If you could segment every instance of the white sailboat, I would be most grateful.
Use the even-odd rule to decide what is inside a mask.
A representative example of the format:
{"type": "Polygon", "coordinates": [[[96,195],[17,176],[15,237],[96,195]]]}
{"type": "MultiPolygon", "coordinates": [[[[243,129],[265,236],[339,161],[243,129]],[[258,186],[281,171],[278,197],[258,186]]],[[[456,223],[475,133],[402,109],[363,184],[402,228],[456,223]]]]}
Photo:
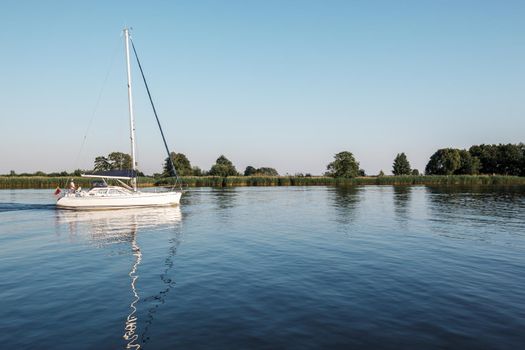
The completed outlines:
{"type": "MultiPolygon", "coordinates": [[[[111,171],[103,173],[91,174],[83,174],[82,177],[100,178],[102,182],[97,182],[96,185],[87,191],[81,190],[75,190],[63,191],[57,200],[56,204],[57,208],[81,210],[111,209],[141,207],[148,207],[178,205],[183,191],[172,189],[168,191],[158,192],[142,192],[137,189],[137,184],[136,179],[137,175],[135,153],[135,132],[131,83],[130,52],[130,42],[129,29],[125,27],[124,31],[127,71],[128,93],[128,102],[130,122],[131,155],[132,161],[132,169],[128,171],[111,171]],[[120,184],[114,187],[107,184],[112,180],[116,181],[120,184]],[[130,180],[131,186],[126,185],[122,180],[130,180]]],[[[160,129],[173,173],[175,173],[174,168],[162,130],[160,129]]],[[[152,102],[153,110],[157,118],[155,109],[152,102]]],[[[142,74],[142,69],[139,61],[139,66],[142,74]]],[[[146,83],[146,88],[149,95],[149,90],[146,83]]],[[[157,117],[158,126],[160,125],[157,117]]]]}

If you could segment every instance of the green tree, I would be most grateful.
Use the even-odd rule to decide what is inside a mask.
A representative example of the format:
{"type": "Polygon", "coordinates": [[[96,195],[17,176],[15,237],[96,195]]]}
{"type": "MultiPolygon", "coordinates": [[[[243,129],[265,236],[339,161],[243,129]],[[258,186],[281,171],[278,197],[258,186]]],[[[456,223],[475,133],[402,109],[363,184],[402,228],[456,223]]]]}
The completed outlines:
{"type": "Polygon", "coordinates": [[[420,175],[419,170],[417,169],[413,169],[412,168],[411,175],[416,176],[420,175]]]}
{"type": "Polygon", "coordinates": [[[456,174],[471,175],[475,175],[479,173],[480,163],[479,159],[477,157],[473,157],[467,150],[459,150],[460,158],[460,165],[458,169],[453,173],[456,174]]]}
{"type": "Polygon", "coordinates": [[[99,156],[95,158],[94,165],[94,171],[98,171],[96,172],[102,171],[106,171],[111,170],[111,164],[108,159],[108,158],[103,156],[99,156]]]}
{"type": "Polygon", "coordinates": [[[263,167],[256,169],[255,175],[266,176],[277,176],[279,175],[276,169],[268,167],[263,167]]]}
{"type": "Polygon", "coordinates": [[[521,143],[520,142],[520,147],[522,150],[522,156],[521,169],[520,174],[521,176],[525,176],[525,144],[521,143]]]}
{"type": "Polygon", "coordinates": [[[385,176],[384,172],[382,171],[384,170],[380,170],[380,171],[377,176],[380,177],[381,177],[385,176]]]}
{"type": "Polygon", "coordinates": [[[225,177],[230,176],[234,176],[238,175],[238,173],[235,167],[231,161],[227,159],[224,155],[222,155],[216,160],[216,164],[213,165],[208,173],[209,175],[214,176],[220,176],[225,177]]]}
{"type": "Polygon", "coordinates": [[[195,176],[202,176],[203,174],[202,170],[197,166],[193,166],[192,169],[192,175],[195,176]]]}
{"type": "Polygon", "coordinates": [[[396,158],[394,159],[393,166],[393,174],[396,175],[410,175],[411,171],[410,163],[409,162],[404,152],[400,154],[397,154],[396,158]]]}
{"type": "Polygon", "coordinates": [[[252,166],[247,166],[244,172],[244,176],[250,176],[254,175],[257,171],[257,169],[252,166]]]}
{"type": "Polygon", "coordinates": [[[452,175],[455,171],[459,169],[461,165],[461,158],[459,150],[450,148],[446,148],[444,149],[440,149],[433,154],[430,159],[425,169],[426,174],[431,175],[452,175]]]}
{"type": "Polygon", "coordinates": [[[521,167],[523,159],[523,144],[499,144],[497,147],[497,173],[504,175],[514,175],[519,176],[521,173],[521,167]]]}
{"type": "Polygon", "coordinates": [[[470,147],[469,152],[473,157],[477,157],[480,162],[480,167],[479,171],[483,174],[494,174],[498,173],[498,153],[496,145],[488,145],[482,144],[480,145],[474,145],[470,147]]]}
{"type": "Polygon", "coordinates": [[[120,152],[111,152],[107,157],[101,156],[96,157],[94,163],[94,170],[97,171],[122,170],[132,169],[132,163],[131,156],[128,154],[120,152]]]}
{"type": "MultiPolygon", "coordinates": [[[[189,176],[193,175],[193,170],[190,162],[186,156],[182,153],[171,152],[170,155],[172,161],[176,171],[179,176],[189,176]]],[[[172,176],[171,171],[171,167],[168,156],[166,157],[164,162],[163,171],[163,177],[167,177],[172,176]]]]}
{"type": "Polygon", "coordinates": [[[347,151],[342,152],[338,153],[334,156],[335,160],[327,165],[327,171],[325,175],[335,177],[352,178],[359,175],[359,163],[355,159],[352,153],[347,151]]]}
{"type": "Polygon", "coordinates": [[[522,142],[518,144],[509,144],[487,145],[483,144],[479,145],[474,145],[469,149],[469,153],[474,157],[479,158],[480,164],[480,172],[484,174],[518,175],[525,175],[525,146],[522,142]]]}
{"type": "Polygon", "coordinates": [[[279,175],[276,169],[268,167],[255,168],[252,166],[247,166],[244,172],[244,176],[252,176],[256,175],[261,176],[279,176],[279,175]]]}
{"type": "Polygon", "coordinates": [[[131,169],[132,167],[132,160],[130,155],[125,153],[119,152],[113,152],[108,155],[107,159],[108,161],[111,165],[111,169],[108,170],[124,170],[131,169]]]}

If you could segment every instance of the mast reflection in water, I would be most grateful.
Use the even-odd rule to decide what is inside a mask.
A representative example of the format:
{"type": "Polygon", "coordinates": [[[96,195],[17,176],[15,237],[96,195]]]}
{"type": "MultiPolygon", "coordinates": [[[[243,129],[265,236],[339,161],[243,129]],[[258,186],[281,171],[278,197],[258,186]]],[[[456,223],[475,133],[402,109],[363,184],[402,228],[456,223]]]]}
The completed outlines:
{"type": "MultiPolygon", "coordinates": [[[[136,238],[141,230],[148,229],[148,231],[165,229],[181,223],[181,214],[180,207],[164,207],[162,208],[144,208],[98,211],[71,211],[61,210],[57,211],[57,224],[67,224],[71,237],[78,237],[83,233],[87,232],[91,242],[100,247],[121,243],[129,242],[134,259],[133,264],[129,273],[131,290],[133,296],[130,305],[130,312],[127,316],[125,321],[123,338],[126,340],[126,349],[140,349],[141,346],[138,341],[139,336],[137,331],[138,325],[137,304],[140,299],[137,284],[139,278],[138,269],[142,259],[142,252],[136,238]]],[[[179,239],[171,240],[175,246],[179,244],[179,239]]],[[[170,248],[169,253],[175,255],[175,248],[170,248]]],[[[145,329],[141,338],[145,338],[145,329]]],[[[166,258],[171,261],[172,256],[166,258]]]]}

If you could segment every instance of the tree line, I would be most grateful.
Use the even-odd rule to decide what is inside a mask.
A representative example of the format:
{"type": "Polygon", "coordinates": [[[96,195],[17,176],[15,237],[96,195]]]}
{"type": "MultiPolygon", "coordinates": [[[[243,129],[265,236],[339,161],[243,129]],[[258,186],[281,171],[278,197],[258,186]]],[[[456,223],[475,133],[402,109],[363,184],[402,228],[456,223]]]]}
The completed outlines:
{"type": "MultiPolygon", "coordinates": [[[[219,156],[216,161],[208,171],[203,171],[197,166],[192,166],[188,158],[182,153],[171,152],[170,155],[171,159],[176,171],[179,176],[219,176],[223,177],[234,176],[280,176],[276,169],[269,167],[256,168],[252,166],[247,166],[243,174],[237,171],[237,170],[233,163],[223,155],[219,156]]],[[[171,164],[170,166],[169,157],[164,160],[163,172],[160,174],[154,174],[155,177],[169,177],[171,173],[170,170],[171,164]]]]}
{"type": "MultiPolygon", "coordinates": [[[[425,168],[425,175],[476,175],[480,174],[489,175],[502,175],[525,176],[525,144],[521,143],[517,144],[511,144],[473,145],[468,150],[464,149],[448,148],[438,149],[431,157],[425,168]]],[[[359,164],[356,160],[351,152],[343,151],[334,155],[334,161],[328,164],[325,176],[350,178],[359,176],[362,171],[359,170],[359,164]]],[[[395,175],[419,175],[418,169],[412,169],[405,153],[399,153],[394,159],[391,172],[395,175]]],[[[379,176],[384,176],[383,170],[379,174],[379,176]]]]}
{"type": "Polygon", "coordinates": [[[525,144],[519,143],[520,144],[474,145],[467,150],[463,149],[444,148],[439,150],[432,155],[429,162],[426,167],[425,172],[430,175],[444,175],[461,174],[474,175],[479,174],[502,175],[525,176],[525,144]]]}
{"type": "MultiPolygon", "coordinates": [[[[502,175],[525,176],[525,143],[509,144],[474,145],[467,149],[446,148],[438,149],[430,158],[425,168],[425,175],[502,175]]],[[[276,169],[269,167],[256,168],[250,165],[246,167],[243,173],[239,172],[231,161],[223,155],[219,156],[209,170],[205,171],[196,166],[192,166],[188,158],[182,153],[171,152],[170,156],[178,176],[217,176],[221,177],[236,176],[280,176],[276,169]]],[[[324,175],[336,178],[352,178],[366,175],[364,170],[359,167],[359,163],[351,152],[343,151],[336,154],[333,161],[327,165],[327,170],[324,175]]],[[[97,156],[94,161],[94,171],[104,171],[130,169],[132,164],[131,155],[120,152],[112,152],[105,156],[97,156]]],[[[404,175],[419,175],[419,170],[412,168],[405,152],[396,155],[392,165],[392,173],[399,176],[404,175]]],[[[65,171],[61,172],[46,173],[42,172],[16,174],[13,170],[8,176],[78,176],[86,171],[78,169],[71,173],[65,171]]],[[[169,157],[164,159],[163,172],[152,175],[158,178],[171,176],[169,157]]],[[[377,176],[384,176],[382,169],[377,176]]],[[[140,171],[138,176],[145,176],[140,171]]],[[[305,176],[300,173],[295,176],[305,176]]]]}
{"type": "MultiPolygon", "coordinates": [[[[276,169],[269,167],[264,167],[256,168],[252,166],[247,166],[243,173],[238,172],[232,162],[223,155],[221,155],[217,158],[215,163],[209,171],[202,170],[197,166],[192,166],[185,154],[179,153],[171,152],[170,156],[176,171],[179,176],[218,176],[222,177],[235,176],[280,176],[276,169]]],[[[63,177],[71,176],[78,177],[83,173],[92,172],[102,172],[114,170],[126,170],[132,168],[132,160],[129,154],[121,152],[112,152],[105,156],[99,156],[95,157],[93,170],[84,170],[78,169],[73,172],[66,171],[47,173],[41,171],[37,171],[33,173],[22,173],[18,174],[12,169],[7,176],[27,177],[32,176],[63,177]]],[[[153,174],[154,178],[171,177],[170,164],[169,159],[166,157],[164,161],[162,172],[153,174]]],[[[137,171],[138,176],[146,176],[141,171],[137,171]]]]}
{"type": "MultiPolygon", "coordinates": [[[[337,153],[334,157],[334,161],[327,165],[327,170],[324,175],[327,176],[337,178],[352,178],[360,176],[366,176],[364,170],[359,168],[359,163],[355,158],[351,152],[347,151],[337,153]]],[[[416,169],[412,169],[405,153],[399,153],[394,159],[392,171],[394,175],[419,175],[419,171],[416,169]]],[[[378,175],[380,177],[385,175],[382,169],[378,175]]]]}

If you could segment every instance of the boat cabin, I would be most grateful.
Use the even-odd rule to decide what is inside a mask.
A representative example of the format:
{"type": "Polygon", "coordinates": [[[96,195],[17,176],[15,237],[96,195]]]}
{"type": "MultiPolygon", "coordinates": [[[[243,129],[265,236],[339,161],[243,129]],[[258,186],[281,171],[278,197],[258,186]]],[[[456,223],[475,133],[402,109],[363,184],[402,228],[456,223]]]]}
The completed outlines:
{"type": "Polygon", "coordinates": [[[116,186],[110,186],[106,185],[105,187],[94,187],[90,189],[87,193],[87,195],[92,196],[126,196],[132,194],[132,192],[122,187],[116,186]]]}

